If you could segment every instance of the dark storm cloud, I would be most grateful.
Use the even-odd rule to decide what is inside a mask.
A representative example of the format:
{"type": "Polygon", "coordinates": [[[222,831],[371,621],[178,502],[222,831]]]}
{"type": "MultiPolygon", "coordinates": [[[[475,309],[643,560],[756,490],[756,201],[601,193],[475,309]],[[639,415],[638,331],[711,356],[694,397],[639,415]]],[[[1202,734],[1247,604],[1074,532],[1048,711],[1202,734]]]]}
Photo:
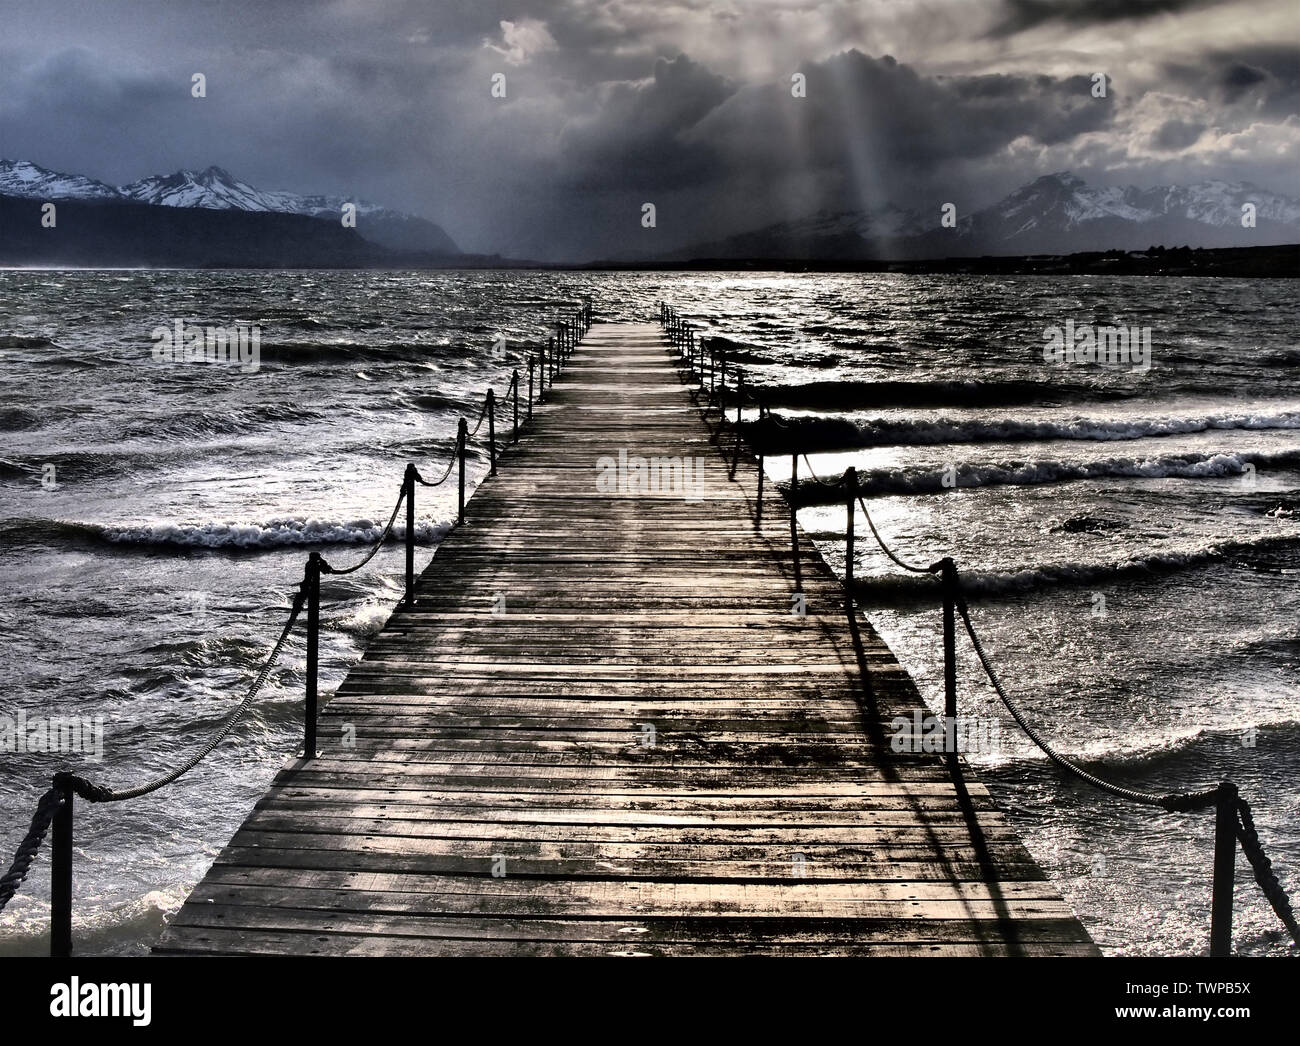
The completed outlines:
{"type": "Polygon", "coordinates": [[[1049,22],[1056,22],[1077,26],[1147,19],[1160,15],[1176,14],[1231,1],[1227,0],[1004,0],[1004,10],[1001,18],[989,32],[995,36],[1010,36],[1049,22]]]}
{"type": "Polygon", "coordinates": [[[1184,149],[1195,143],[1207,128],[1205,124],[1174,119],[1170,119],[1161,125],[1151,139],[1152,148],[1165,151],[1176,151],[1184,149]]]}
{"type": "Polygon", "coordinates": [[[909,184],[955,180],[953,166],[992,155],[1019,138],[1050,145],[1102,127],[1112,118],[1112,105],[1092,97],[1087,77],[1058,78],[1004,74],[963,77],[929,77],[887,55],[877,59],[852,50],[822,62],[805,65],[806,97],[793,98],[789,84],[771,84],[738,91],[692,130],[691,140],[705,142],[727,161],[718,165],[730,171],[791,172],[806,170],[819,172],[846,197],[827,201],[828,206],[858,202],[869,184],[905,201],[909,184]]]}
{"type": "Polygon", "coordinates": [[[1229,91],[1242,90],[1267,80],[1269,75],[1262,70],[1234,61],[1224,72],[1221,79],[1222,86],[1229,91]]]}
{"type": "Polygon", "coordinates": [[[715,151],[704,141],[690,135],[703,119],[735,92],[735,85],[683,55],[671,60],[661,58],[654,62],[652,79],[639,84],[616,83],[594,117],[571,124],[562,135],[560,149],[566,160],[566,182],[576,188],[606,190],[653,188],[678,188],[696,184],[718,173],[715,151]]]}
{"type": "Polygon", "coordinates": [[[1283,119],[1300,111],[1300,43],[1248,47],[1230,52],[1218,49],[1208,49],[1193,62],[1169,62],[1162,68],[1172,87],[1198,97],[1207,98],[1223,107],[1226,115],[1235,107],[1257,114],[1283,119]]]}

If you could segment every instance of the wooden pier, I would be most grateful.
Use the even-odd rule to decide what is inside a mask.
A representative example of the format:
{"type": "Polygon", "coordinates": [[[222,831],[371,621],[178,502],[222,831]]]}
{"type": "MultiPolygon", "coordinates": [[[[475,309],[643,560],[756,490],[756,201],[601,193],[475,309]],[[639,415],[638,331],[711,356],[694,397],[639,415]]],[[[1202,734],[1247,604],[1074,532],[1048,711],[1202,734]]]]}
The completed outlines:
{"type": "Polygon", "coordinates": [[[579,344],[561,381],[441,545],[416,585],[416,607],[397,610],[321,713],[319,756],[288,763],[168,927],[155,951],[163,954],[570,955],[1090,955],[1098,949],[969,771],[939,755],[899,754],[889,744],[890,720],[923,707],[913,683],[860,613],[849,618],[841,585],[805,540],[801,557],[806,616],[795,614],[789,516],[772,497],[756,525],[757,467],[742,457],[733,479],[656,325],[598,324],[579,344]],[[621,450],[634,459],[690,459],[685,491],[606,489],[621,450]]]}

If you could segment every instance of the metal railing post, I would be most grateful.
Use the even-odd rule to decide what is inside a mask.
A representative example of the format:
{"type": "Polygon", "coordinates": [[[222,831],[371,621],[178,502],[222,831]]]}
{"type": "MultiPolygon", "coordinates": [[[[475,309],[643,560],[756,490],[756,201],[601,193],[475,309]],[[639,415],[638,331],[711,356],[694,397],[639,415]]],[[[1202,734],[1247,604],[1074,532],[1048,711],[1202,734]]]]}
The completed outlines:
{"type": "Polygon", "coordinates": [[[458,523],[463,524],[465,520],[466,459],[467,455],[467,420],[462,417],[459,421],[457,441],[457,451],[459,464],[458,523]]]}
{"type": "Polygon", "coordinates": [[[846,504],[847,508],[846,530],[845,575],[846,610],[851,616],[854,612],[855,534],[855,503],[857,491],[857,475],[855,466],[849,466],[844,473],[844,482],[847,492],[846,504]]]}
{"type": "Polygon", "coordinates": [[[51,931],[50,954],[52,958],[69,958],[72,953],[73,820],[74,806],[74,793],[69,780],[71,775],[59,772],[54,779],[54,786],[63,792],[63,801],[53,818],[51,845],[51,931]]]}
{"type": "Polygon", "coordinates": [[[531,421],[533,409],[534,385],[534,355],[530,353],[528,360],[528,400],[527,417],[531,421]]]}
{"type": "Polygon", "coordinates": [[[304,725],[304,760],[315,759],[317,740],[319,633],[321,559],[319,552],[311,552],[309,556],[306,571],[307,624],[306,670],[304,725]]]}
{"type": "Polygon", "coordinates": [[[545,365],[547,374],[549,378],[549,384],[553,387],[555,364],[554,360],[555,352],[555,338],[548,338],[546,353],[546,361],[545,365]]]}
{"type": "Polygon", "coordinates": [[[955,736],[955,720],[957,716],[956,649],[955,613],[957,590],[957,583],[955,562],[946,556],[941,562],[941,581],[943,605],[944,685],[945,697],[945,736],[955,736]]]}
{"type": "Polygon", "coordinates": [[[415,543],[415,508],[416,466],[412,463],[407,464],[404,481],[404,494],[406,501],[406,532],[405,549],[406,555],[405,568],[406,572],[405,585],[405,607],[409,610],[414,608],[414,565],[415,543]]]}
{"type": "Polygon", "coordinates": [[[512,437],[511,443],[517,443],[519,436],[519,371],[517,367],[513,372],[512,383],[513,424],[512,437]]]}
{"type": "Polygon", "coordinates": [[[1216,815],[1211,913],[1210,954],[1215,957],[1231,956],[1232,952],[1232,932],[1233,902],[1237,840],[1237,815],[1238,787],[1228,780],[1220,783],[1216,800],[1216,815]]]}
{"type": "Polygon", "coordinates": [[[495,397],[493,389],[489,388],[487,392],[487,409],[489,432],[489,450],[490,476],[497,476],[495,434],[495,397]]]}
{"type": "Polygon", "coordinates": [[[743,399],[744,385],[743,372],[737,370],[736,384],[737,404],[736,425],[738,429],[742,420],[743,399]]]}
{"type": "Polygon", "coordinates": [[[795,585],[796,592],[802,592],[801,567],[799,553],[797,511],[798,471],[797,463],[799,457],[795,452],[792,456],[792,466],[790,486],[790,527],[795,585]]]}

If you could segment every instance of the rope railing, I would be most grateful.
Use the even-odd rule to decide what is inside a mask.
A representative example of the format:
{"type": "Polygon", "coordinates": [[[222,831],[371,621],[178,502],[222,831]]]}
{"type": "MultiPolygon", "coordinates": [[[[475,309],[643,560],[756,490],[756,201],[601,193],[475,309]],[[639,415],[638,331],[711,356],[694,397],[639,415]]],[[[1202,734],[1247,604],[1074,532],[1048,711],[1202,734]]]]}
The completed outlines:
{"type": "MultiPolygon", "coordinates": [[[[360,560],[346,567],[334,567],[317,550],[309,553],[303,579],[293,596],[288,620],[248,692],[206,744],[178,768],[141,786],[119,790],[100,785],[67,770],[54,774],[52,785],[39,799],[28,828],[7,871],[0,878],[0,912],[4,909],[24,882],[47,835],[51,834],[51,956],[64,958],[72,954],[72,904],[73,800],[77,796],[91,803],[114,803],[138,798],[170,785],[202,762],[235,729],[266,682],[304,608],[307,614],[303,761],[316,758],[318,695],[320,592],[322,576],[353,575],[371,562],[391,537],[402,506],[406,504],[405,563],[405,596],[399,607],[405,611],[414,610],[415,486],[438,487],[448,480],[454,468],[459,470],[457,525],[465,522],[466,470],[469,440],[476,436],[486,420],[490,477],[497,475],[496,400],[494,389],[488,388],[472,433],[464,417],[459,418],[454,452],[439,480],[426,481],[413,462],[407,464],[394,510],[374,544],[360,560]]],[[[539,404],[593,323],[591,302],[586,302],[553,326],[557,332],[527,357],[528,383],[525,422],[533,417],[534,400],[539,404]],[[534,373],[540,385],[534,390],[534,373]]],[[[518,443],[521,426],[521,370],[513,369],[507,394],[512,414],[511,443],[518,443]]]]}
{"type": "Polygon", "coordinates": [[[454,455],[449,461],[446,469],[441,477],[435,481],[431,481],[425,480],[414,465],[410,466],[413,470],[413,476],[415,480],[419,485],[427,487],[437,487],[443,484],[449,478],[457,459],[454,455]]]}
{"type": "MultiPolygon", "coordinates": [[[[847,613],[855,614],[855,504],[860,508],[875,543],[889,560],[906,572],[935,575],[940,584],[943,608],[945,717],[949,724],[957,718],[956,620],[959,616],[980,664],[999,699],[1025,734],[1061,770],[1109,795],[1172,813],[1188,813],[1213,808],[1217,811],[1211,898],[1210,955],[1230,956],[1236,848],[1239,844],[1265,897],[1295,943],[1300,947],[1300,928],[1289,899],[1260,843],[1250,807],[1230,780],[1196,791],[1153,793],[1127,788],[1095,775],[1057,752],[1040,734],[1005,689],[972,622],[956,564],[949,556],[927,567],[911,563],[896,554],[878,531],[859,489],[856,470],[850,466],[839,479],[824,479],[817,475],[804,451],[791,450],[791,477],[786,500],[789,507],[795,592],[803,591],[797,518],[800,456],[811,480],[825,488],[838,490],[844,495],[846,511],[844,591],[847,613]]],[[[708,391],[710,404],[722,393],[707,379],[715,366],[705,370],[702,348],[697,347],[694,329],[673,308],[661,302],[660,319],[682,364],[679,371],[694,384],[698,377],[701,392],[708,391]]],[[[736,393],[736,453],[739,457],[741,405],[745,400],[743,372],[733,363],[736,393]]],[[[754,449],[758,467],[758,497],[755,510],[756,525],[761,525],[765,446],[754,449]]],[[[760,419],[785,427],[752,392],[749,401],[758,403],[760,419]]],[[[956,760],[955,745],[948,758],[956,760]]],[[[725,383],[725,361],[720,368],[725,383]]],[[[727,423],[724,409],[720,425],[727,423]]]]}

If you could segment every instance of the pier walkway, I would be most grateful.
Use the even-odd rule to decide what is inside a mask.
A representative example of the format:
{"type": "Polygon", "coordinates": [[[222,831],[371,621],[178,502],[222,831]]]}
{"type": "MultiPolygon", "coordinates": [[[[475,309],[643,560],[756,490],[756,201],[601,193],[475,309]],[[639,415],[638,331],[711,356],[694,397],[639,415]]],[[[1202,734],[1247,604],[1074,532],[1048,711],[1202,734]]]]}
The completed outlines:
{"type": "Polygon", "coordinates": [[[953,775],[944,755],[897,754],[889,743],[890,719],[923,707],[912,682],[860,613],[849,619],[838,580],[805,542],[801,566],[806,615],[797,612],[788,519],[772,505],[756,524],[757,466],[742,457],[734,475],[679,375],[658,325],[597,324],[576,348],[553,392],[504,459],[510,466],[477,487],[464,523],[450,532],[415,585],[416,606],[397,610],[321,713],[319,756],[287,764],[166,930],[157,953],[480,955],[1095,955],[1088,935],[966,767],[953,775]]]}

